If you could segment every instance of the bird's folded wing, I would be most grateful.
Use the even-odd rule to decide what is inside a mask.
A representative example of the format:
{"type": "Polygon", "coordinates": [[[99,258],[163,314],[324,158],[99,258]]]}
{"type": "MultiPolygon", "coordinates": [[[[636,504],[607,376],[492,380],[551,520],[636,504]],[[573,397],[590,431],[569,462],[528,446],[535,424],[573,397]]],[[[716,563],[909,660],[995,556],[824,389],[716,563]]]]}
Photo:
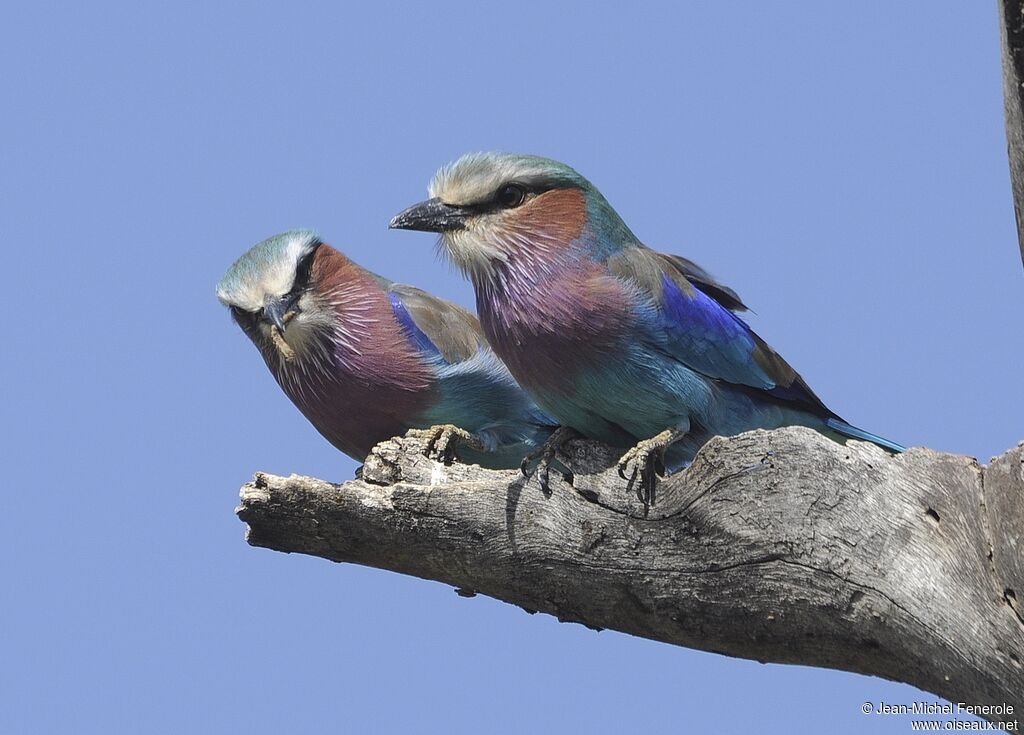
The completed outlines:
{"type": "Polygon", "coordinates": [[[713,276],[696,263],[682,256],[661,253],[651,250],[647,250],[665,261],[679,272],[692,284],[726,308],[733,312],[750,311],[734,290],[716,281],[713,276]]]}
{"type": "Polygon", "coordinates": [[[718,284],[702,269],[686,259],[662,254],[644,247],[628,249],[610,257],[607,264],[612,273],[640,292],[650,305],[652,311],[643,317],[651,321],[651,328],[647,333],[652,346],[707,377],[760,391],[777,400],[798,404],[819,415],[833,416],[795,370],[730,310],[743,304],[732,290],[718,284]]]}
{"type": "Polygon", "coordinates": [[[409,335],[411,342],[424,353],[438,355],[447,362],[453,364],[472,358],[486,343],[477,318],[464,308],[409,285],[391,283],[387,289],[395,315],[409,335]]]}

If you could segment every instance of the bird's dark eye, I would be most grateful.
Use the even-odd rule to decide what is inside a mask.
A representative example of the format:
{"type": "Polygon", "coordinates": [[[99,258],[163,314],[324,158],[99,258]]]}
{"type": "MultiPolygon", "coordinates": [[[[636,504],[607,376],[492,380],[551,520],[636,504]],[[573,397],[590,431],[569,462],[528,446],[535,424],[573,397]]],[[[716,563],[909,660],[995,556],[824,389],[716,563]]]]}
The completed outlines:
{"type": "Polygon", "coordinates": [[[517,207],[522,204],[526,196],[526,192],[524,188],[518,185],[512,184],[507,184],[500,188],[496,194],[495,199],[498,204],[505,208],[512,208],[517,207]]]}

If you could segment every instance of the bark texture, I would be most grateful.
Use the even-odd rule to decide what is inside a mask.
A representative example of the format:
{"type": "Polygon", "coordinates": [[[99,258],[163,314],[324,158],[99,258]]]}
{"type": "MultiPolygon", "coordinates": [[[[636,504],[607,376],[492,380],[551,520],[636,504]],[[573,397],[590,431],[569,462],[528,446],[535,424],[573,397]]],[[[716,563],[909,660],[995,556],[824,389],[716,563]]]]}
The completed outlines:
{"type": "Polygon", "coordinates": [[[997,0],[1000,10],[1000,28],[1002,47],[1002,64],[1006,126],[1009,158],[1019,245],[1024,260],[1024,0],[997,0]]]}
{"type": "Polygon", "coordinates": [[[595,442],[572,442],[563,460],[575,471],[571,484],[553,474],[550,493],[514,471],[492,471],[469,465],[443,465],[424,456],[422,442],[407,436],[380,444],[368,458],[360,479],[338,485],[308,477],[259,475],[242,489],[239,517],[249,525],[249,544],[387,569],[453,585],[464,594],[481,593],[561,619],[743,658],[837,668],[906,682],[950,700],[978,704],[1013,704],[1019,718],[1024,702],[1024,443],[983,467],[971,458],[916,448],[895,457],[868,443],[837,444],[808,429],[789,428],[711,440],[689,468],[660,483],[656,505],[646,510],[614,469],[615,454],[595,442]]]}

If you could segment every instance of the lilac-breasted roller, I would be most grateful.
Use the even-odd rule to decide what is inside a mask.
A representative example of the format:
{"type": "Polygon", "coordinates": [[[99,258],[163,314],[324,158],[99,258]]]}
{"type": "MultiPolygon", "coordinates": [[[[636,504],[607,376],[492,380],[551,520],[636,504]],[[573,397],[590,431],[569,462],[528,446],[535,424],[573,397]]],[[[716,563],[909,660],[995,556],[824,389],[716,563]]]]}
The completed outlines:
{"type": "Polygon", "coordinates": [[[317,430],[338,449],[361,462],[376,443],[416,428],[424,431],[431,454],[442,459],[458,458],[493,468],[517,467],[528,452],[546,442],[556,423],[537,408],[486,343],[476,318],[464,309],[411,286],[394,283],[365,270],[310,231],[296,230],[272,237],[252,247],[233,264],[217,286],[217,296],[258,349],[282,389],[317,430]]]}
{"type": "Polygon", "coordinates": [[[658,252],[643,245],[597,189],[573,169],[556,161],[532,156],[488,153],[467,155],[438,172],[429,186],[430,199],[403,211],[390,222],[393,228],[441,232],[440,249],[473,281],[480,320],[487,340],[539,406],[571,430],[614,446],[631,447],[619,464],[646,498],[653,489],[656,468],[685,466],[709,437],[791,425],[809,426],[837,439],[848,437],[871,441],[895,452],[901,446],[852,426],[825,406],[798,373],[736,314],[747,309],[736,295],[687,259],[658,252]]]}

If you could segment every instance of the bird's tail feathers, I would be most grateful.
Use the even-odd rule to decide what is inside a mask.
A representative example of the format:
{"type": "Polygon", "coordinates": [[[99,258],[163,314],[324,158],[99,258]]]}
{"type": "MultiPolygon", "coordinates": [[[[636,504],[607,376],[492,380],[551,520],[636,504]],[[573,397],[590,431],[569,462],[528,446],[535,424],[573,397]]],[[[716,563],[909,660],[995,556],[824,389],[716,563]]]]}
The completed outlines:
{"type": "Polygon", "coordinates": [[[826,420],[826,425],[831,429],[845,436],[874,443],[879,446],[894,452],[899,453],[906,451],[906,447],[894,442],[856,427],[838,418],[830,418],[826,420]]]}

